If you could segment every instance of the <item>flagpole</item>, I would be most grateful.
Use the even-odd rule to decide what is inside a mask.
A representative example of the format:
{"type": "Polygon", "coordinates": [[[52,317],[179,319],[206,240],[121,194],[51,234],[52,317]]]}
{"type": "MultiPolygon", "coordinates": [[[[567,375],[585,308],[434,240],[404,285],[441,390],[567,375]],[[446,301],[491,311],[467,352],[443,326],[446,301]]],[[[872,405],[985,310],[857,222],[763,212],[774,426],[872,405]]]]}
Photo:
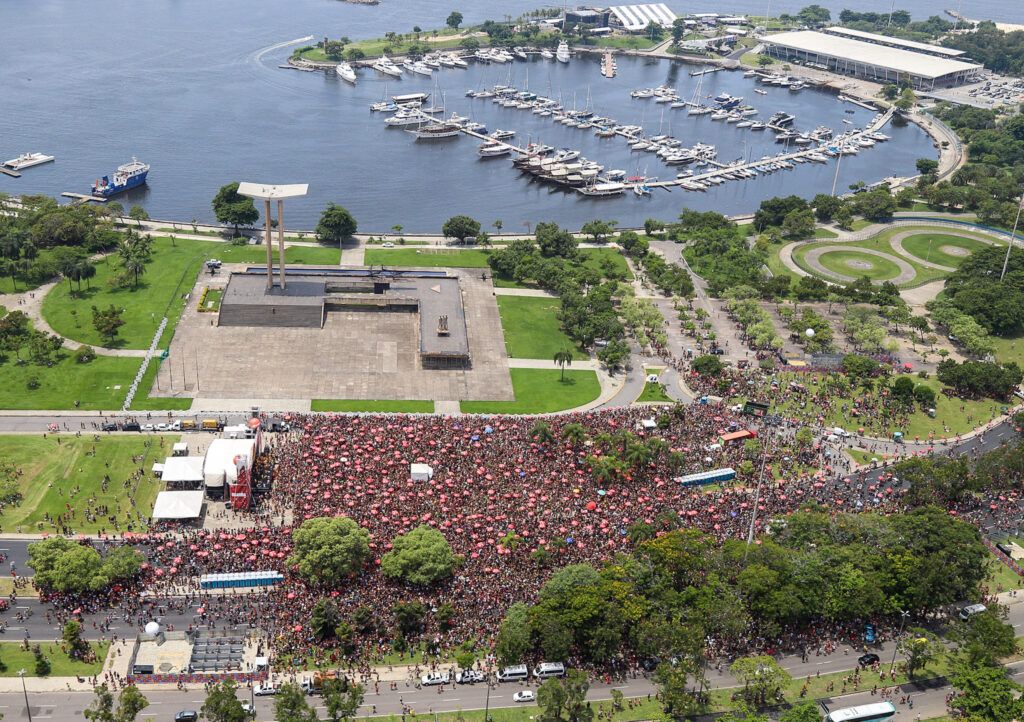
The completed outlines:
{"type": "Polygon", "coordinates": [[[1000,282],[1002,282],[1006,274],[1011,251],[1016,237],[1016,232],[1020,218],[1022,208],[1024,208],[1024,195],[1023,193],[1021,199],[1018,204],[1018,208],[1009,243],[1000,278],[1000,282]]]}

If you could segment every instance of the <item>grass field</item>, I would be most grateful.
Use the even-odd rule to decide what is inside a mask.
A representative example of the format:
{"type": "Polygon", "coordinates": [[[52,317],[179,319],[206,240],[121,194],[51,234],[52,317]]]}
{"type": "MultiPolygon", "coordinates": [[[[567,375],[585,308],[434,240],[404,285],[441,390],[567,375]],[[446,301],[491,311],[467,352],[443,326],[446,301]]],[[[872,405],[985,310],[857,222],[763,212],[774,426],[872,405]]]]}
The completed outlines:
{"type": "Polygon", "coordinates": [[[1018,589],[1022,588],[1022,578],[1010,569],[1010,567],[1001,561],[994,554],[990,553],[988,567],[988,573],[983,584],[987,584],[990,589],[990,593],[996,593],[1012,589],[1018,589]]]}
{"type": "Polygon", "coordinates": [[[558,299],[521,296],[497,296],[507,354],[510,358],[525,358],[553,360],[554,354],[564,349],[572,352],[574,360],[585,360],[589,358],[561,329],[558,314],[560,306],[558,299]]]}
{"type": "Polygon", "coordinates": [[[996,347],[995,356],[1000,363],[1007,363],[1011,361],[1016,361],[1020,364],[1024,364],[1024,336],[999,337],[995,336],[990,336],[996,347]]]}
{"type": "Polygon", "coordinates": [[[393,413],[434,413],[434,402],[427,400],[349,400],[313,399],[311,405],[311,410],[315,412],[370,412],[393,413]]]}
{"type": "MultiPolygon", "coordinates": [[[[92,676],[101,673],[110,645],[109,641],[89,642],[98,655],[98,662],[86,663],[73,660],[61,650],[61,644],[43,642],[39,643],[42,654],[49,660],[51,667],[49,677],[92,676]]],[[[0,672],[0,677],[18,677],[18,671],[24,669],[27,677],[36,677],[35,668],[35,657],[31,649],[21,649],[21,642],[6,642],[0,642],[0,657],[6,666],[5,670],[0,672]]],[[[34,647],[36,640],[29,640],[34,647]]]]}
{"type": "MultiPolygon", "coordinates": [[[[908,424],[903,428],[893,425],[868,431],[869,435],[891,437],[892,432],[900,431],[911,441],[916,435],[924,439],[932,432],[936,441],[940,441],[942,434],[948,437],[968,432],[976,425],[985,423],[999,412],[1000,405],[991,401],[963,401],[954,397],[950,398],[940,393],[941,385],[935,378],[921,379],[914,377],[914,381],[933,388],[936,393],[935,407],[936,418],[929,417],[925,412],[917,411],[910,416],[908,424]],[[947,434],[943,429],[942,421],[952,430],[947,434]]],[[[854,416],[847,420],[839,409],[844,405],[851,406],[853,398],[862,394],[852,389],[850,397],[842,398],[832,397],[833,411],[825,417],[825,426],[829,428],[838,426],[853,432],[862,425],[854,416]]],[[[819,388],[818,377],[813,374],[783,373],[777,374],[780,382],[787,383],[792,380],[805,385],[810,393],[817,393],[819,388]]],[[[779,404],[772,404],[772,412],[792,416],[798,411],[798,402],[794,400],[779,404]]],[[[743,402],[746,396],[736,396],[729,403],[743,402]]],[[[871,454],[882,460],[883,454],[871,454]]]]}
{"type": "Polygon", "coordinates": [[[817,227],[813,233],[813,237],[819,239],[827,239],[836,238],[839,236],[835,232],[825,228],[817,227]]]}
{"type": "Polygon", "coordinates": [[[150,396],[149,393],[152,387],[162,361],[158,357],[152,359],[134,397],[130,409],[136,411],[143,410],[147,411],[160,410],[189,410],[193,402],[193,398],[183,397],[168,397],[150,396]]]}
{"type": "Polygon", "coordinates": [[[942,250],[945,245],[963,249],[969,253],[976,253],[990,245],[981,241],[956,235],[927,233],[909,236],[903,239],[902,246],[908,254],[922,260],[954,268],[958,267],[968,255],[953,255],[942,250]]]}
{"type": "Polygon", "coordinates": [[[511,368],[510,372],[516,401],[503,402],[491,401],[463,401],[460,406],[463,413],[480,414],[534,414],[555,412],[580,406],[596,399],[602,391],[595,371],[565,369],[565,382],[560,381],[561,370],[511,368]]]}
{"type": "Polygon", "coordinates": [[[661,383],[655,383],[647,382],[642,393],[636,400],[636,402],[663,402],[672,403],[673,399],[666,394],[661,383]]]}
{"type": "Polygon", "coordinates": [[[63,350],[58,354],[59,360],[52,366],[41,366],[29,362],[18,366],[16,354],[12,354],[0,366],[0,409],[71,409],[76,401],[80,402],[79,409],[106,410],[120,409],[142,360],[138,358],[99,356],[87,364],[75,362],[71,351],[63,350]],[[29,380],[35,376],[39,385],[34,389],[29,389],[29,380]]]}
{"type": "Polygon", "coordinates": [[[202,305],[203,310],[214,311],[218,311],[223,295],[224,289],[216,288],[208,289],[205,293],[205,299],[202,305]]]}
{"type": "MultiPolygon", "coordinates": [[[[162,461],[168,455],[177,436],[152,436],[140,434],[118,435],[102,435],[97,443],[89,434],[77,438],[65,433],[58,435],[48,434],[46,440],[42,436],[10,435],[0,436],[0,457],[8,459],[22,472],[19,483],[24,497],[18,506],[5,508],[0,515],[0,523],[5,532],[15,532],[20,524],[23,532],[52,532],[55,528],[43,519],[47,513],[52,519],[66,512],[66,503],[74,506],[79,512],[69,523],[77,533],[113,532],[112,524],[105,516],[89,522],[84,517],[87,499],[95,499],[95,504],[106,504],[124,528],[124,514],[131,508],[127,490],[121,485],[141,465],[132,461],[132,457],[146,454],[143,466],[148,470],[154,460],[162,461]],[[101,489],[104,474],[110,477],[106,492],[101,489]],[[69,491],[76,486],[80,489],[73,497],[69,497],[69,491]],[[152,444],[147,453],[146,445],[149,440],[152,444]],[[94,446],[96,451],[95,456],[89,454],[94,446]]],[[[150,512],[161,482],[144,479],[139,482],[136,505],[144,513],[150,512]]]]}
{"type": "MultiPolygon", "coordinates": [[[[287,264],[306,265],[339,265],[341,257],[341,251],[338,247],[297,245],[285,247],[285,260],[287,264]]],[[[235,246],[225,243],[222,248],[216,251],[215,256],[225,262],[250,263],[266,264],[266,250],[263,245],[253,246],[235,246]]],[[[279,255],[275,244],[272,249],[272,256],[274,264],[278,263],[279,255]]]]}
{"type": "Polygon", "coordinates": [[[441,248],[441,252],[421,251],[415,248],[375,249],[366,248],[364,255],[364,264],[369,266],[376,265],[424,267],[452,267],[475,268],[489,268],[487,261],[492,251],[485,249],[454,250],[441,248]]]}
{"type": "Polygon", "coordinates": [[[866,276],[873,280],[890,280],[900,275],[900,269],[896,264],[882,257],[861,253],[853,249],[847,250],[843,249],[825,252],[819,258],[821,265],[832,272],[855,278],[866,276]],[[869,265],[869,268],[862,268],[851,265],[852,263],[869,265]]]}

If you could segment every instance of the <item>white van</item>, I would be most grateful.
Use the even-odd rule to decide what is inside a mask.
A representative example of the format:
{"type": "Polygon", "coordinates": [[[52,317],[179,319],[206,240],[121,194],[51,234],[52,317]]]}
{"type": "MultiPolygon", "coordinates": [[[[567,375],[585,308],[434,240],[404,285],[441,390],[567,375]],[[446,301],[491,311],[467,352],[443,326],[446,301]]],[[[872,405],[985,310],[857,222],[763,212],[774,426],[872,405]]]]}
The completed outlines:
{"type": "Polygon", "coordinates": [[[835,427],[831,433],[840,437],[847,438],[851,437],[851,433],[840,427],[835,427]]]}
{"type": "Polygon", "coordinates": [[[965,621],[969,620],[972,616],[985,612],[987,608],[984,604],[973,604],[965,607],[958,613],[961,620],[965,621]]]}
{"type": "Polygon", "coordinates": [[[502,682],[517,681],[523,681],[528,679],[529,671],[527,665],[516,665],[507,667],[498,670],[497,677],[498,681],[502,682]]]}
{"type": "Polygon", "coordinates": [[[831,443],[837,443],[840,441],[840,437],[835,434],[830,434],[825,438],[826,442],[831,443]]]}
{"type": "Polygon", "coordinates": [[[566,670],[564,664],[560,662],[541,662],[533,671],[534,677],[538,679],[547,679],[553,677],[560,677],[564,675],[566,670]]]}

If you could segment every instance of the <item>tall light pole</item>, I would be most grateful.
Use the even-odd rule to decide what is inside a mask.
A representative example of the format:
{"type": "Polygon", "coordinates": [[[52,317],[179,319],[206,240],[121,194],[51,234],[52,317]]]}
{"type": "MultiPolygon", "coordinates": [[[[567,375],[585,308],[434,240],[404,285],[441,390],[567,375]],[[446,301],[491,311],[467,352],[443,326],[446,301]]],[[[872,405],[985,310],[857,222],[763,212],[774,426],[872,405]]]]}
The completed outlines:
{"type": "Polygon", "coordinates": [[[26,670],[22,667],[17,673],[21,679],[23,688],[23,692],[26,706],[26,710],[28,717],[29,722],[32,722],[32,717],[29,702],[27,695],[27,691],[24,680],[24,675],[26,674],[26,670]]]}
{"type": "Polygon", "coordinates": [[[1022,208],[1024,208],[1024,195],[1022,195],[1021,199],[1018,203],[1018,208],[1010,240],[1009,240],[1007,252],[1004,262],[1003,268],[1000,277],[1000,282],[1002,282],[1006,274],[1011,251],[1016,237],[1016,233],[1020,218],[1022,208]]]}
{"type": "Polygon", "coordinates": [[[898,650],[898,641],[902,635],[905,622],[909,615],[909,611],[901,610],[901,621],[900,628],[895,641],[892,662],[890,668],[890,673],[892,672],[895,666],[897,650],[898,650]]]}
{"type": "Polygon", "coordinates": [[[764,447],[762,451],[762,463],[755,494],[754,502],[752,510],[747,541],[747,551],[749,551],[749,546],[753,543],[755,526],[757,515],[759,500],[765,472],[767,459],[769,455],[768,450],[768,443],[769,435],[766,433],[764,440],[764,447]]]}

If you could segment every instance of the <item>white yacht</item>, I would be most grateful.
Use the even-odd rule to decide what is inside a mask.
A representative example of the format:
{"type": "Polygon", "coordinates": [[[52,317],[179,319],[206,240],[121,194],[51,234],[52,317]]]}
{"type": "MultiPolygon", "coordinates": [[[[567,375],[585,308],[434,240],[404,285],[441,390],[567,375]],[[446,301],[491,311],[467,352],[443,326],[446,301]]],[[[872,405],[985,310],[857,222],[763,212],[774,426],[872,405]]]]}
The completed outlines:
{"type": "Polygon", "coordinates": [[[20,170],[34,166],[54,161],[55,156],[38,153],[24,153],[14,159],[4,162],[3,165],[14,170],[20,170]]]}
{"type": "Polygon", "coordinates": [[[351,83],[356,83],[356,73],[350,64],[346,62],[340,62],[335,68],[337,74],[341,79],[351,83]]]}
{"type": "Polygon", "coordinates": [[[488,142],[478,146],[478,155],[482,157],[495,157],[507,155],[511,152],[511,146],[498,142],[488,142]]]}
{"type": "Polygon", "coordinates": [[[563,39],[557,47],[555,56],[557,61],[563,63],[568,63],[570,59],[570,51],[567,43],[563,39]]]}
{"type": "Polygon", "coordinates": [[[541,57],[547,60],[552,60],[555,56],[549,50],[543,49],[540,52],[541,57]]]}
{"type": "Polygon", "coordinates": [[[396,65],[386,56],[383,55],[371,66],[376,70],[381,73],[395,77],[402,77],[402,69],[396,65]]]}

